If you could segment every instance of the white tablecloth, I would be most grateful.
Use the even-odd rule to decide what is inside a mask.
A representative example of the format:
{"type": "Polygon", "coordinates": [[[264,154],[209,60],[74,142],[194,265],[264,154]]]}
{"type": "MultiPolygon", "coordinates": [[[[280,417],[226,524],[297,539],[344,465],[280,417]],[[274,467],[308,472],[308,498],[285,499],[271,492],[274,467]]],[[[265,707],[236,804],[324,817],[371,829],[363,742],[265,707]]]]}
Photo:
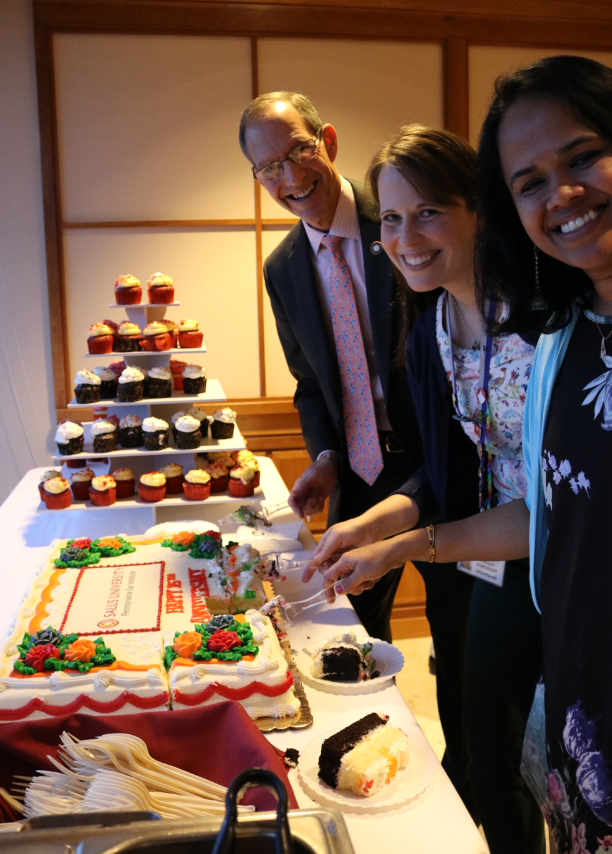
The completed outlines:
{"type": "MultiPolygon", "coordinates": [[[[0,639],[4,634],[12,617],[45,555],[48,546],[53,539],[86,536],[91,538],[109,535],[142,533],[151,523],[148,510],[109,510],[62,513],[37,513],[39,498],[37,486],[44,468],[29,471],[0,508],[0,525],[2,594],[0,598],[0,639]]],[[[356,854],[372,854],[380,845],[399,846],[413,854],[486,854],[487,848],[465,808],[437,760],[437,769],[432,781],[424,793],[402,809],[379,816],[345,816],[356,854]]],[[[270,742],[281,748],[295,747],[299,750],[318,734],[338,729],[371,712],[382,711],[410,735],[418,725],[394,683],[383,683],[390,686],[369,694],[348,697],[320,692],[306,685],[306,691],[314,719],[313,727],[303,731],[288,731],[269,734],[270,742]]],[[[308,610],[290,632],[292,646],[296,651],[341,629],[361,628],[354,611],[345,597],[332,606],[324,605],[308,610]]],[[[270,459],[259,458],[267,501],[271,504],[284,501],[288,491],[270,459]]],[[[307,586],[301,585],[294,572],[285,582],[276,584],[277,590],[289,601],[301,599],[316,591],[320,583],[316,578],[307,586]]],[[[292,770],[290,778],[301,807],[312,807],[313,803],[300,788],[296,772],[292,770]]],[[[205,508],[204,515],[198,505],[199,516],[213,522],[227,511],[220,507],[205,508]]]]}

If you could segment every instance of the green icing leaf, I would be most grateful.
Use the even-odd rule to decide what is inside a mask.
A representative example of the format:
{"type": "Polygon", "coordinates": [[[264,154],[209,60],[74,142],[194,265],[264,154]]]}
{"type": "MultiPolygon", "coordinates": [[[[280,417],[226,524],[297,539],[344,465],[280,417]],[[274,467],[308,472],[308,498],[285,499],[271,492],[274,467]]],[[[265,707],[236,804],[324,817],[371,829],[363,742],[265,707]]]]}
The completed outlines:
{"type": "Polygon", "coordinates": [[[173,650],[172,646],[165,646],[164,663],[167,670],[169,670],[174,660],[179,657],[177,653],[173,650]]]}
{"type": "Polygon", "coordinates": [[[16,660],[13,665],[15,670],[23,675],[33,675],[37,673],[36,669],[31,667],[27,665],[21,660],[16,660]]]}
{"type": "Polygon", "coordinates": [[[96,666],[107,666],[112,664],[116,661],[116,657],[110,653],[110,649],[107,654],[102,655],[98,654],[92,657],[90,661],[96,666]]]}
{"type": "Polygon", "coordinates": [[[68,662],[62,661],[56,658],[49,658],[44,661],[43,666],[45,670],[62,671],[66,669],[68,662]]]}
{"type": "Polygon", "coordinates": [[[250,589],[246,589],[244,592],[243,597],[245,599],[255,599],[257,594],[255,590],[250,589]]]}

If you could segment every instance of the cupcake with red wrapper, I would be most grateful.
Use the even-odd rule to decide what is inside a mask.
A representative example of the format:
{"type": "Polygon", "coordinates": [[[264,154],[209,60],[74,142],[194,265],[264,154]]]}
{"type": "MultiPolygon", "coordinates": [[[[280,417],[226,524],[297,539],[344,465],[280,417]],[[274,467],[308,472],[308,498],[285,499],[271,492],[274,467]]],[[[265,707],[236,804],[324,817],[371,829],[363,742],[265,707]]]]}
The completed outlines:
{"type": "Polygon", "coordinates": [[[201,348],[203,340],[203,334],[199,327],[199,323],[193,319],[182,319],[178,326],[178,339],[179,347],[184,348],[201,348]]]}
{"type": "Polygon", "coordinates": [[[198,501],[208,499],[211,493],[211,478],[207,471],[199,469],[195,469],[188,472],[185,476],[185,480],[183,484],[183,489],[185,496],[188,500],[194,500],[198,501]]]}
{"type": "Polygon", "coordinates": [[[254,482],[255,489],[260,485],[260,471],[258,463],[252,452],[247,449],[233,453],[233,455],[236,460],[236,466],[246,465],[254,469],[255,473],[254,482]]]}
{"type": "Polygon", "coordinates": [[[185,415],[178,418],[174,425],[175,433],[174,432],[177,448],[184,450],[195,450],[200,446],[202,435],[200,428],[200,420],[189,415],[185,415]]]}
{"type": "Polygon", "coordinates": [[[121,418],[119,426],[119,439],[120,443],[123,448],[138,448],[144,446],[144,441],[142,429],[142,420],[136,415],[129,414],[121,418]]]}
{"type": "Polygon", "coordinates": [[[144,444],[145,449],[151,451],[157,451],[169,448],[169,425],[165,420],[151,416],[144,419],[142,425],[144,444]]]}
{"type": "Polygon", "coordinates": [[[172,278],[160,272],[155,272],[147,282],[149,303],[152,304],[171,304],[174,300],[174,286],[172,278]]]}
{"type": "Polygon", "coordinates": [[[182,494],[183,490],[182,488],[184,480],[183,473],[183,466],[176,463],[171,463],[159,469],[166,479],[166,494],[171,495],[182,494]]]}
{"type": "Polygon", "coordinates": [[[184,394],[188,395],[199,394],[206,391],[207,380],[205,374],[204,367],[193,364],[188,364],[184,369],[182,374],[183,390],[184,394]]]}
{"type": "Polygon", "coordinates": [[[56,477],[45,482],[43,492],[43,499],[47,508],[53,510],[65,509],[71,506],[72,498],[70,488],[70,483],[65,479],[61,477],[56,477]]]}
{"type": "Polygon", "coordinates": [[[100,399],[114,399],[117,395],[117,376],[109,367],[103,366],[97,366],[93,372],[100,379],[100,399]]]}
{"type": "Polygon", "coordinates": [[[72,474],[70,479],[72,494],[75,500],[84,501],[88,499],[89,495],[89,488],[95,475],[94,471],[88,468],[85,468],[72,474]]]}
{"type": "Polygon", "coordinates": [[[100,401],[101,393],[101,380],[96,374],[84,369],[77,373],[74,384],[74,389],[76,402],[80,404],[96,403],[100,401]]]}
{"type": "Polygon", "coordinates": [[[171,372],[167,368],[161,367],[152,367],[149,371],[144,381],[144,394],[145,398],[166,398],[172,396],[173,386],[171,372]]]}
{"type": "Polygon", "coordinates": [[[172,348],[176,348],[178,340],[178,333],[177,324],[173,321],[165,318],[160,321],[165,327],[167,331],[171,338],[172,348]]]}
{"type": "Polygon", "coordinates": [[[108,326],[112,331],[114,336],[117,333],[118,329],[118,324],[114,321],[110,319],[106,318],[107,319],[103,319],[102,323],[108,326]]]}
{"type": "Polygon", "coordinates": [[[118,382],[118,397],[121,402],[133,402],[143,400],[144,380],[144,373],[137,368],[133,367],[126,367],[120,375],[118,382]]]}
{"type": "Polygon", "coordinates": [[[228,451],[218,451],[214,452],[208,452],[207,456],[210,463],[218,463],[225,466],[228,471],[235,467],[237,463],[234,454],[228,451]]]}
{"type": "Polygon", "coordinates": [[[200,428],[203,439],[208,436],[209,422],[209,417],[205,411],[195,406],[193,406],[188,410],[187,414],[192,417],[196,418],[200,423],[200,428]]]}
{"type": "Polygon", "coordinates": [[[135,493],[135,480],[133,472],[130,468],[125,467],[116,469],[111,472],[111,477],[116,481],[116,495],[117,499],[123,499],[132,497],[135,493]]]}
{"type": "Polygon", "coordinates": [[[61,472],[56,470],[48,470],[43,474],[39,483],[38,488],[40,497],[44,502],[44,484],[49,480],[55,478],[61,478],[61,472]]]}
{"type": "Polygon", "coordinates": [[[211,436],[215,439],[227,439],[233,437],[236,418],[236,412],[227,407],[215,411],[211,425],[211,436]]]}
{"type": "Polygon", "coordinates": [[[108,475],[102,475],[104,476],[94,477],[89,488],[89,498],[92,504],[98,507],[109,506],[115,503],[117,497],[116,482],[112,476],[108,475]]]}
{"type": "Polygon", "coordinates": [[[164,499],[166,492],[166,479],[163,473],[155,471],[141,475],[139,483],[139,493],[141,501],[146,502],[157,502],[164,499]]]}
{"type": "Polygon", "coordinates": [[[230,494],[235,497],[251,497],[254,493],[254,480],[255,470],[246,465],[238,466],[232,469],[229,474],[229,486],[230,494]]]}
{"type": "Polygon", "coordinates": [[[140,304],[142,296],[142,290],[141,283],[137,278],[130,274],[119,276],[114,285],[116,304],[121,305],[135,305],[140,304]]]}
{"type": "Polygon", "coordinates": [[[175,391],[183,391],[183,371],[186,366],[187,368],[187,363],[177,359],[171,358],[170,361],[170,368],[173,379],[173,386],[175,391]]]}
{"type": "Polygon", "coordinates": [[[113,349],[113,329],[104,322],[97,322],[92,325],[88,331],[88,350],[90,354],[102,354],[111,353],[113,349]]]}
{"type": "Polygon", "coordinates": [[[140,328],[137,324],[130,321],[125,320],[120,323],[114,336],[114,348],[116,352],[126,353],[129,352],[138,352],[141,348],[142,332],[140,328]]]}
{"type": "Polygon", "coordinates": [[[93,422],[90,429],[90,434],[93,446],[94,453],[108,453],[117,449],[118,440],[117,429],[117,424],[109,419],[101,419],[93,422]]]}
{"type": "Polygon", "coordinates": [[[127,366],[123,359],[111,361],[108,367],[114,374],[117,381],[122,372],[127,366]]]}
{"type": "Polygon", "coordinates": [[[84,439],[83,433],[84,433],[83,427],[77,423],[69,421],[64,421],[59,424],[55,436],[59,454],[63,456],[69,456],[82,452],[84,439]]]}
{"type": "Polygon", "coordinates": [[[142,334],[141,348],[145,351],[159,352],[166,351],[172,348],[172,342],[171,337],[163,323],[158,321],[153,321],[144,327],[142,334]]]}
{"type": "Polygon", "coordinates": [[[209,463],[204,470],[208,473],[211,479],[211,493],[215,494],[224,492],[227,489],[229,480],[229,473],[227,468],[223,465],[219,463],[209,463]]]}

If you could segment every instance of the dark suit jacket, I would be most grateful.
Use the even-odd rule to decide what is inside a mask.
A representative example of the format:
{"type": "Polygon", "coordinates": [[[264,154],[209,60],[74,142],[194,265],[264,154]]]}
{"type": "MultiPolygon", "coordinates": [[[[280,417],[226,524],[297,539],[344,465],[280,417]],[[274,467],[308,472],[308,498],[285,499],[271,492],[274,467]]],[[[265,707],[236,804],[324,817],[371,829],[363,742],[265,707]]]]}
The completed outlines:
{"type": "MultiPolygon", "coordinates": [[[[341,455],[342,465],[347,465],[342,410],[340,380],[336,355],[330,346],[316,284],[310,244],[304,226],[299,222],[266,261],[263,273],[288,367],[298,383],[294,399],[308,452],[314,461],[323,450],[335,450],[341,455]]],[[[414,468],[421,464],[422,458],[420,435],[404,372],[396,366],[396,350],[402,319],[400,291],[393,266],[384,252],[372,253],[370,247],[380,239],[380,222],[374,201],[362,184],[350,181],[354,191],[360,227],[370,317],[376,359],[389,419],[397,438],[414,468]]]]}

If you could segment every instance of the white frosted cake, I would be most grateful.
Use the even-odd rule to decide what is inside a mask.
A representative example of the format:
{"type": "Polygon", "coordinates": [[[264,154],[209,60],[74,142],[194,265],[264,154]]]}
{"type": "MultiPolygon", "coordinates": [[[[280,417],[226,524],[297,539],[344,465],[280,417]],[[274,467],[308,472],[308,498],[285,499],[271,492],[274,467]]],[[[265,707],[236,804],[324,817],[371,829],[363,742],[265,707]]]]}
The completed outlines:
{"type": "Polygon", "coordinates": [[[293,679],[269,619],[255,610],[264,604],[258,553],[248,545],[222,548],[219,533],[182,533],[165,540],[111,538],[54,542],[0,648],[0,723],[73,713],[111,714],[193,706],[228,698],[239,700],[252,717],[294,715],[300,707],[292,688],[293,679]],[[191,634],[191,644],[180,641],[191,634]],[[178,642],[181,656],[172,649],[178,642]]]}

